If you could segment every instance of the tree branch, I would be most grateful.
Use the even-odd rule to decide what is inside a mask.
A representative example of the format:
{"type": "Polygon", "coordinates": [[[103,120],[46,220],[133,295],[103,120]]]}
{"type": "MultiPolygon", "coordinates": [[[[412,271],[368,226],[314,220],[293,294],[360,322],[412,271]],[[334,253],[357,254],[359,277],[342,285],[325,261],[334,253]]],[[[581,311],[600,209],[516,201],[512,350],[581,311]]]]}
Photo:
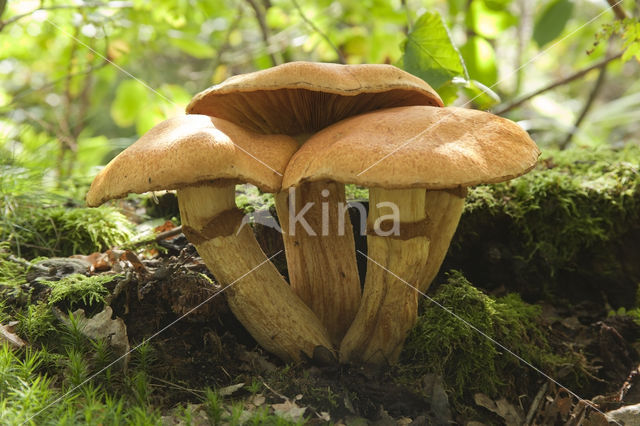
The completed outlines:
{"type": "Polygon", "coordinates": [[[291,0],[294,6],[300,15],[304,22],[308,25],[324,39],[332,48],[336,52],[338,59],[341,64],[346,64],[346,60],[344,56],[340,50],[333,43],[326,34],[319,29],[304,13],[299,4],[296,0],[291,0]]]}
{"type": "Polygon", "coordinates": [[[269,29],[267,25],[264,12],[261,7],[257,4],[255,0],[246,0],[252,8],[254,12],[259,25],[264,43],[273,66],[278,65],[280,62],[276,57],[274,53],[270,51],[270,34],[269,29]]]}
{"type": "MultiPolygon", "coordinates": [[[[570,144],[573,137],[578,130],[580,125],[587,115],[590,110],[602,87],[606,77],[608,63],[599,68],[599,73],[596,81],[592,88],[590,94],[573,126],[568,133],[564,141],[558,146],[562,151],[570,144]]],[[[613,10],[618,20],[624,20],[627,16],[625,11],[620,7],[620,1],[612,0],[607,0],[613,10]]],[[[608,44],[606,48],[610,49],[610,44],[608,44]]]]}
{"type": "Polygon", "coordinates": [[[613,61],[621,57],[624,52],[620,52],[615,55],[604,59],[588,67],[539,89],[529,94],[525,95],[500,109],[499,109],[493,113],[497,115],[501,115],[518,107],[527,101],[541,94],[554,89],[560,86],[565,85],[582,77],[592,71],[604,67],[613,61]]]}
{"type": "Polygon", "coordinates": [[[607,70],[607,66],[605,65],[600,68],[599,73],[597,79],[581,112],[579,116],[575,122],[573,126],[568,133],[565,139],[558,147],[562,150],[568,146],[577,130],[584,119],[587,115],[597,96],[604,82],[606,75],[607,70]]]}
{"type": "Polygon", "coordinates": [[[620,1],[616,0],[607,0],[612,9],[615,14],[617,19],[622,20],[626,19],[627,15],[625,11],[622,7],[620,1]]]}

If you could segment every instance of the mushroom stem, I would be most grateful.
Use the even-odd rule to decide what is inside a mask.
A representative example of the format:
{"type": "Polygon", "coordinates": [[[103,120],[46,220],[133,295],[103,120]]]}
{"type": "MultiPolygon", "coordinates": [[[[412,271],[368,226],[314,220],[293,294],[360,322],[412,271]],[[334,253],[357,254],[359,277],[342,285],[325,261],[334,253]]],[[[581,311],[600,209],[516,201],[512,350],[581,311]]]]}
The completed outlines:
{"type": "Polygon", "coordinates": [[[425,292],[427,291],[431,283],[438,273],[450,245],[452,239],[457,227],[464,208],[464,202],[467,192],[465,187],[448,190],[427,190],[425,203],[426,215],[429,220],[427,234],[430,240],[429,256],[427,262],[420,275],[419,286],[420,291],[425,292]]]}
{"type": "Polygon", "coordinates": [[[355,252],[355,244],[346,202],[344,185],[336,182],[309,182],[277,195],[276,200],[277,213],[282,227],[291,289],[309,306],[327,329],[332,342],[337,347],[344,336],[355,316],[360,302],[361,292],[355,252]]]}
{"type": "Polygon", "coordinates": [[[370,188],[367,244],[368,242],[368,260],[364,291],[359,310],[340,347],[340,361],[373,364],[394,363],[398,358],[406,336],[415,323],[417,317],[418,295],[417,291],[406,284],[417,285],[429,253],[429,240],[426,233],[427,223],[425,212],[425,189],[390,190],[379,188],[370,188]]]}
{"type": "Polygon", "coordinates": [[[311,358],[316,347],[322,346],[331,350],[331,345],[327,332],[312,311],[296,296],[271,262],[266,262],[267,258],[259,246],[251,229],[245,226],[238,230],[243,215],[235,206],[235,184],[228,181],[211,185],[191,186],[177,190],[184,233],[196,247],[200,255],[221,285],[229,286],[225,291],[230,308],[234,314],[261,346],[286,361],[301,360],[301,352],[311,358]]]}

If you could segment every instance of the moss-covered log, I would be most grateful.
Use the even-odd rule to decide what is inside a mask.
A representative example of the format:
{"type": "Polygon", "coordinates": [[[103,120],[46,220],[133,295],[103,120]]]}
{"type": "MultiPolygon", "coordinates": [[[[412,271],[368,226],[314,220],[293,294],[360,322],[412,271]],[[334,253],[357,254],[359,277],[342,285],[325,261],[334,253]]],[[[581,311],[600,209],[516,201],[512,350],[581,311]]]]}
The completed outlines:
{"type": "Polygon", "coordinates": [[[546,151],[536,170],[508,183],[478,186],[469,191],[462,219],[442,270],[459,269],[476,285],[486,288],[504,286],[530,300],[549,297],[567,298],[575,302],[586,299],[601,301],[602,296],[614,306],[630,307],[636,304],[636,293],[640,277],[640,219],[640,148],[630,146],[623,151],[575,149],[564,151],[546,151]]]}

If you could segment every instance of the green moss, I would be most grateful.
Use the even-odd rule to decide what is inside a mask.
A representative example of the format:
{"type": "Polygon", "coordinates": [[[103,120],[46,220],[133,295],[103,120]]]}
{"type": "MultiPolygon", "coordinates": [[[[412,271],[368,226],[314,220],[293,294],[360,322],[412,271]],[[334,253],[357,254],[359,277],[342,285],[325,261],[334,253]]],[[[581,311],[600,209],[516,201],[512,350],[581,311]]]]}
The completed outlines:
{"type": "Polygon", "coordinates": [[[41,281],[41,283],[51,287],[51,292],[48,300],[50,305],[59,304],[63,304],[71,310],[75,309],[80,305],[87,307],[91,307],[95,305],[102,305],[105,301],[105,297],[109,294],[109,290],[104,285],[121,277],[121,275],[96,275],[88,277],[80,274],[73,274],[65,277],[58,281],[41,281]]]}
{"type": "Polygon", "coordinates": [[[250,213],[256,211],[256,210],[269,209],[275,205],[274,194],[261,192],[257,187],[249,184],[236,185],[236,204],[239,209],[246,213],[250,213]]]}
{"type": "Polygon", "coordinates": [[[16,314],[16,318],[18,322],[17,329],[20,335],[24,336],[32,343],[48,335],[57,332],[54,324],[55,318],[50,307],[47,303],[39,302],[27,306],[21,311],[16,314]]]}
{"type": "Polygon", "coordinates": [[[470,189],[463,214],[447,260],[446,269],[461,269],[476,284],[488,288],[502,284],[521,293],[526,299],[545,296],[574,298],[576,294],[587,298],[604,290],[613,306],[632,305],[640,274],[634,254],[640,248],[637,243],[640,232],[640,147],[630,146],[620,151],[606,149],[546,151],[536,168],[526,175],[504,183],[478,186],[470,189]]]}
{"type": "Polygon", "coordinates": [[[547,151],[535,170],[517,179],[501,184],[481,186],[471,189],[468,196],[462,225],[463,231],[470,232],[475,222],[486,219],[481,216],[489,215],[495,217],[506,216],[521,238],[524,250],[521,254],[526,260],[538,255],[544,257],[552,271],[573,262],[580,250],[618,237],[630,227],[635,226],[640,215],[640,148],[630,147],[619,152],[606,149],[596,150],[547,151]]]}
{"type": "Polygon", "coordinates": [[[123,244],[131,239],[133,235],[133,226],[129,220],[117,210],[109,207],[91,208],[36,207],[30,208],[22,207],[0,224],[0,232],[5,240],[11,243],[12,250],[22,257],[30,258],[41,255],[52,256],[68,256],[78,253],[86,254],[98,251],[103,251],[112,247],[123,244]]]}
{"type": "Polygon", "coordinates": [[[555,355],[545,336],[540,320],[540,307],[524,303],[517,294],[512,294],[495,299],[472,286],[460,272],[454,271],[449,274],[447,283],[441,286],[433,298],[438,303],[451,310],[455,316],[432,303],[427,302],[424,310],[406,343],[402,356],[402,364],[412,378],[427,373],[434,373],[442,376],[454,395],[456,399],[479,392],[494,396],[501,392],[508,392],[523,388],[529,376],[538,374],[468,325],[472,325],[531,364],[553,376],[560,366],[570,365],[576,361],[567,356],[555,355]]]}
{"type": "Polygon", "coordinates": [[[27,268],[26,264],[19,263],[10,259],[11,254],[9,242],[0,242],[0,286],[14,288],[26,283],[25,277],[27,268]]]}

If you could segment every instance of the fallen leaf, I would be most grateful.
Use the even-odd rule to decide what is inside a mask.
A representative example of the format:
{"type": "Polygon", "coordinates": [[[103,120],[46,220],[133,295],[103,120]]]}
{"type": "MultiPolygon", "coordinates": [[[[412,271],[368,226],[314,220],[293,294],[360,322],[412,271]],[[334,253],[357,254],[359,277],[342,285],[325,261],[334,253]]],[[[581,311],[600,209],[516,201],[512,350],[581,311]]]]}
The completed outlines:
{"type": "Polygon", "coordinates": [[[153,231],[156,233],[160,233],[164,232],[169,231],[175,228],[176,226],[172,221],[168,220],[163,224],[154,228],[153,231]]]}
{"type": "Polygon", "coordinates": [[[276,414],[291,421],[298,422],[304,419],[304,414],[308,408],[304,407],[300,407],[293,401],[287,399],[285,402],[278,404],[273,404],[272,407],[276,414]]]}
{"type": "Polygon", "coordinates": [[[507,426],[520,426],[523,422],[523,417],[516,407],[511,404],[505,399],[500,399],[496,401],[493,400],[486,395],[481,393],[474,394],[474,400],[476,404],[498,415],[503,418],[507,426]]]}
{"type": "Polygon", "coordinates": [[[605,414],[606,419],[611,422],[615,422],[623,424],[634,424],[633,421],[637,422],[640,417],[640,404],[635,404],[621,407],[615,410],[609,411],[605,414]]]}
{"type": "Polygon", "coordinates": [[[246,384],[244,382],[232,385],[221,388],[218,389],[218,394],[221,396],[229,396],[231,395],[240,389],[246,384]]]}
{"type": "Polygon", "coordinates": [[[266,403],[266,399],[263,394],[259,393],[254,395],[249,399],[248,403],[255,407],[259,407],[266,403]]]}
{"type": "MultiPolygon", "coordinates": [[[[130,347],[128,339],[126,326],[123,320],[118,317],[112,319],[113,312],[111,306],[106,306],[104,310],[90,318],[86,318],[86,315],[83,309],[79,309],[72,313],[79,322],[82,334],[91,339],[106,339],[116,355],[120,356],[124,356],[124,363],[125,369],[128,362],[130,347]]],[[[70,324],[68,316],[54,306],[54,310],[58,318],[67,324],[70,324]]]]}
{"type": "Polygon", "coordinates": [[[81,255],[74,255],[70,257],[73,258],[83,260],[90,264],[90,272],[94,272],[107,271],[111,269],[111,263],[109,257],[107,253],[94,252],[87,256],[81,255]]]}
{"type": "Polygon", "coordinates": [[[331,420],[330,414],[328,412],[322,411],[324,412],[316,413],[316,414],[318,418],[319,419],[326,422],[330,422],[331,420]]]}
{"type": "Polygon", "coordinates": [[[14,333],[15,327],[18,323],[17,321],[13,321],[5,325],[0,324],[0,343],[5,343],[14,348],[21,348],[27,344],[18,336],[14,333]]]}

